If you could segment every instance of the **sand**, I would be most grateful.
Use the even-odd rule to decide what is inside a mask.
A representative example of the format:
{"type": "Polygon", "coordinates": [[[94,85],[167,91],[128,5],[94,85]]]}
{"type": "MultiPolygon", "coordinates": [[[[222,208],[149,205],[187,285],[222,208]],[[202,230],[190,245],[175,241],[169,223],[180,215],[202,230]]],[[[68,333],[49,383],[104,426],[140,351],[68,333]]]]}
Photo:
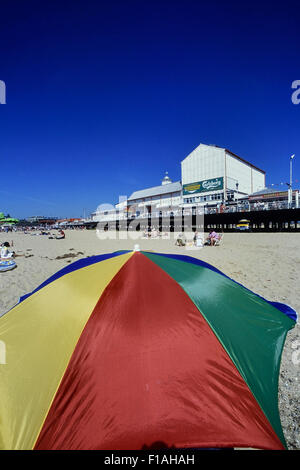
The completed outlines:
{"type": "MultiPolygon", "coordinates": [[[[225,233],[222,245],[218,247],[206,247],[197,250],[174,246],[174,239],[143,239],[141,233],[138,240],[128,239],[116,240],[116,233],[110,232],[109,236],[115,239],[100,240],[96,235],[96,231],[78,231],[66,230],[66,240],[51,240],[46,236],[18,233],[0,234],[0,243],[6,241],[13,242],[13,248],[16,253],[17,269],[0,274],[0,315],[14,306],[22,295],[30,292],[54,273],[70,263],[84,257],[125,249],[132,249],[137,242],[141,249],[160,252],[185,254],[199,258],[213,265],[235,280],[268,300],[282,302],[292,306],[299,314],[300,306],[299,275],[300,271],[300,235],[296,233],[225,233]]],[[[298,324],[294,329],[288,333],[282,357],[279,384],[279,409],[283,429],[289,449],[300,449],[300,392],[299,388],[300,378],[300,328],[298,324]]]]}

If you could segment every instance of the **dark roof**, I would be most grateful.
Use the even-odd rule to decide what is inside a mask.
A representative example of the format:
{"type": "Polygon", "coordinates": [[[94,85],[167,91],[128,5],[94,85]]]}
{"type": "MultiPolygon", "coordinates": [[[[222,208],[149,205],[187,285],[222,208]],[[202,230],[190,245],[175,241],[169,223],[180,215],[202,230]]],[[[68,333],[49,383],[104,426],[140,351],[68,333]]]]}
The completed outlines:
{"type": "Polygon", "coordinates": [[[267,173],[265,171],[261,169],[244,159],[235,154],[229,150],[227,149],[224,150],[228,153],[229,153],[241,161],[245,163],[259,171],[263,173],[263,174],[267,173]]]}

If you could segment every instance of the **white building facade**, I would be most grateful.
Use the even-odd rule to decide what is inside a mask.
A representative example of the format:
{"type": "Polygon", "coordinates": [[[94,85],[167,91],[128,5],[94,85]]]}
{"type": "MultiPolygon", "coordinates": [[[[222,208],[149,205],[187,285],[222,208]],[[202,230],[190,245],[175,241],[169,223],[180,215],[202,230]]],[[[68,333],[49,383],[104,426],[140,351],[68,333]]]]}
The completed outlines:
{"type": "Polygon", "coordinates": [[[97,222],[114,221],[135,218],[157,217],[182,214],[182,210],[187,214],[192,208],[199,207],[200,213],[205,206],[215,207],[224,203],[244,198],[265,188],[265,172],[227,149],[211,145],[199,144],[181,163],[181,181],[172,182],[167,173],[159,186],[138,190],[132,193],[128,199],[124,197],[115,205],[101,205],[92,215],[92,219],[97,222]]]}
{"type": "Polygon", "coordinates": [[[265,187],[265,172],[257,167],[226,149],[211,145],[200,144],[197,148],[192,151],[181,163],[182,185],[182,192],[183,204],[185,207],[193,205],[214,205],[218,202],[225,202],[229,200],[243,198],[254,192],[261,190],[265,187]]]}
{"type": "Polygon", "coordinates": [[[142,216],[146,217],[150,214],[158,218],[162,212],[170,210],[181,205],[182,201],[182,187],[180,182],[172,182],[167,173],[164,177],[160,186],[158,186],[136,191],[129,197],[127,202],[128,206],[128,215],[138,217],[142,216]]]}
{"type": "Polygon", "coordinates": [[[127,218],[127,198],[121,196],[121,200],[115,205],[106,204],[102,204],[98,207],[96,211],[91,214],[92,221],[96,222],[115,221],[127,218]]]}

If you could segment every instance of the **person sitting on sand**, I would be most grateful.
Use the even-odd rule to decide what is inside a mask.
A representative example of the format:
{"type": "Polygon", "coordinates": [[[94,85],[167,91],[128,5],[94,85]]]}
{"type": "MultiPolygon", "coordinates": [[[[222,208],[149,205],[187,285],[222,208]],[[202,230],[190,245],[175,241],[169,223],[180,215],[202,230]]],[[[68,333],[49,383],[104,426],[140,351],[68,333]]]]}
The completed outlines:
{"type": "Polygon", "coordinates": [[[210,235],[211,246],[214,246],[217,240],[219,240],[219,236],[218,233],[217,233],[214,231],[212,231],[210,235]]]}
{"type": "Polygon", "coordinates": [[[211,243],[211,235],[212,231],[210,231],[208,236],[205,241],[204,245],[209,245],[210,247],[211,243]]]}
{"type": "Polygon", "coordinates": [[[215,238],[215,242],[221,240],[223,235],[224,234],[217,234],[217,236],[215,238]]]}
{"type": "Polygon", "coordinates": [[[6,259],[13,258],[15,256],[15,252],[13,251],[9,251],[10,244],[8,242],[4,242],[1,246],[1,259],[6,259]]]}
{"type": "Polygon", "coordinates": [[[203,239],[200,233],[199,232],[195,232],[194,241],[194,245],[198,247],[202,247],[203,245],[203,239]]]}
{"type": "Polygon", "coordinates": [[[177,238],[176,243],[175,241],[175,245],[180,246],[185,246],[186,244],[186,239],[183,233],[180,233],[177,238]]]}
{"type": "Polygon", "coordinates": [[[64,239],[65,238],[65,234],[63,230],[59,230],[59,234],[61,234],[55,238],[57,239],[64,239]]]}
{"type": "Polygon", "coordinates": [[[218,238],[218,234],[214,231],[212,229],[209,233],[209,234],[205,242],[205,245],[213,246],[215,242],[216,238],[217,236],[218,238]]]}

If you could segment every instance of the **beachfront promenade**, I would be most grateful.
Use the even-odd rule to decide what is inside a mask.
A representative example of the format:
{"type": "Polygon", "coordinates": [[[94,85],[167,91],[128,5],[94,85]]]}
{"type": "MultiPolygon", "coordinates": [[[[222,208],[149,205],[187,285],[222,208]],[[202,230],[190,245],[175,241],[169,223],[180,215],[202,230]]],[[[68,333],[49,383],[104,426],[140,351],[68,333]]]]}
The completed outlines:
{"type": "Polygon", "coordinates": [[[99,222],[91,221],[87,226],[99,228],[105,230],[146,230],[150,227],[154,227],[161,231],[170,231],[201,230],[218,229],[224,231],[236,231],[236,226],[240,220],[245,219],[249,220],[249,226],[251,231],[269,231],[273,232],[280,231],[300,231],[300,208],[295,208],[289,209],[285,208],[277,209],[256,207],[254,210],[242,210],[236,206],[231,206],[232,210],[221,212],[209,210],[205,211],[191,210],[171,211],[157,215],[157,213],[128,218],[121,218],[113,220],[103,220],[99,222]]]}
{"type": "Polygon", "coordinates": [[[275,202],[247,203],[231,202],[225,205],[196,207],[188,208],[179,206],[166,208],[151,207],[151,210],[145,213],[130,213],[126,211],[108,211],[97,214],[99,216],[82,219],[68,219],[61,221],[44,218],[27,223],[19,224],[18,230],[25,226],[49,229],[53,228],[81,228],[106,230],[133,231],[147,230],[151,227],[163,232],[218,229],[225,232],[236,231],[236,225],[243,219],[249,220],[249,229],[254,232],[300,231],[300,210],[294,202],[289,209],[287,201],[277,201],[275,202]]]}

